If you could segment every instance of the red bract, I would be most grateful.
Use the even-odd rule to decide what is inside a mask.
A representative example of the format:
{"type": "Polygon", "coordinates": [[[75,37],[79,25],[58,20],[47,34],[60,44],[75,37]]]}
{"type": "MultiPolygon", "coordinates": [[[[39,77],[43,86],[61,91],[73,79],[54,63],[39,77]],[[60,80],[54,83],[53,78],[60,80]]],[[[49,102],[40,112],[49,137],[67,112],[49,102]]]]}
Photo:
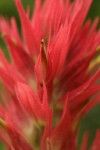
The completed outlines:
{"type": "MultiPolygon", "coordinates": [[[[2,85],[1,93],[2,103],[0,106],[0,139],[5,143],[7,150],[77,150],[78,133],[81,120],[90,110],[100,102],[100,85],[98,81],[100,78],[100,69],[98,69],[98,61],[93,64],[93,61],[99,53],[100,39],[100,32],[97,28],[99,19],[97,17],[93,23],[89,19],[85,24],[84,22],[92,1],[93,0],[75,0],[71,3],[70,0],[36,0],[33,14],[30,20],[27,13],[23,8],[20,0],[14,0],[20,17],[22,29],[22,40],[20,37],[17,28],[15,19],[12,17],[9,23],[4,17],[0,17],[0,32],[8,48],[10,56],[10,62],[7,61],[1,49],[0,52],[0,78],[2,85]]],[[[83,138],[81,146],[81,150],[87,150],[89,132],[86,131],[83,138]]],[[[99,150],[99,131],[97,131],[95,139],[91,147],[91,150],[99,150]]]]}

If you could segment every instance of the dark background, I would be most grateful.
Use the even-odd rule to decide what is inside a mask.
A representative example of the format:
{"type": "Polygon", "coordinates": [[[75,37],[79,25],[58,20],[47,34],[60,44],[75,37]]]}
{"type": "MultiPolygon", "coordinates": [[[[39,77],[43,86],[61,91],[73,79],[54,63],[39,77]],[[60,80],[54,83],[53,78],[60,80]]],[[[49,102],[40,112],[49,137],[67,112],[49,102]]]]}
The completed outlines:
{"type": "MultiPolygon", "coordinates": [[[[89,129],[91,134],[90,135],[90,139],[89,143],[91,143],[95,134],[95,130],[98,128],[100,128],[100,105],[99,105],[93,109],[82,121],[82,125],[80,131],[81,134],[78,135],[80,135],[79,138],[79,143],[81,142],[82,134],[85,131],[83,130],[89,129]]],[[[0,0],[0,15],[2,15],[6,17],[6,18],[10,18],[11,16],[15,16],[15,17],[17,21],[18,26],[20,29],[20,23],[18,14],[16,8],[14,4],[14,0],[0,0]]],[[[90,9],[88,16],[89,18],[93,19],[97,16],[100,16],[100,0],[93,0],[93,3],[90,9]]],[[[32,8],[34,8],[34,0],[22,0],[22,2],[25,8],[26,9],[28,5],[30,6],[31,10],[32,13],[32,8]]],[[[2,42],[0,38],[0,47],[3,47],[4,51],[7,57],[7,54],[6,49],[3,43],[3,40],[2,42]]],[[[4,150],[5,149],[2,143],[0,143],[0,150],[4,150]]]]}

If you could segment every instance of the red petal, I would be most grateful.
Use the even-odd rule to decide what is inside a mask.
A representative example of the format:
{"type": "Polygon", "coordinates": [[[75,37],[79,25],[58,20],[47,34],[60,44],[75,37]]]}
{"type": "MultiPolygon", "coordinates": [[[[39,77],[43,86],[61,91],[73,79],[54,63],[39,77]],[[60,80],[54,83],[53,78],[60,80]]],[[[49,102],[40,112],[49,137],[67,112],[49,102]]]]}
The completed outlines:
{"type": "Polygon", "coordinates": [[[34,31],[28,18],[24,11],[23,7],[22,6],[20,0],[15,0],[17,8],[19,12],[20,17],[22,25],[23,35],[28,48],[30,55],[32,55],[33,56],[36,52],[37,50],[38,52],[39,48],[37,44],[35,35],[34,34],[35,31],[34,31]]]}
{"type": "Polygon", "coordinates": [[[16,89],[16,93],[20,103],[25,110],[32,116],[37,120],[38,119],[43,119],[44,117],[44,113],[42,108],[42,104],[41,104],[39,99],[34,93],[31,88],[27,85],[22,83],[17,83],[16,89]]]}
{"type": "Polygon", "coordinates": [[[57,127],[53,130],[51,138],[52,140],[52,144],[55,149],[58,147],[59,150],[64,150],[62,149],[66,150],[68,149],[72,150],[76,150],[75,140],[74,136],[72,132],[72,127],[71,118],[68,105],[68,98],[67,98],[64,111],[63,115],[60,122],[57,127]]]}

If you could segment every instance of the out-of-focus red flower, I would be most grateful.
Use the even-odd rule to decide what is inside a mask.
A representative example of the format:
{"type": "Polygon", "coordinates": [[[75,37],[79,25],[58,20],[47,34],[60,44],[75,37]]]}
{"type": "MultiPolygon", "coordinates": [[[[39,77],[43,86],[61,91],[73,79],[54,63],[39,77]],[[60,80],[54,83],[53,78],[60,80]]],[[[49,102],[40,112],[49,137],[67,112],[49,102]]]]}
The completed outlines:
{"type": "MultiPolygon", "coordinates": [[[[23,10],[20,0],[14,0],[20,17],[22,29],[22,35],[20,38],[17,28],[15,19],[11,18],[10,22],[4,18],[0,17],[0,32],[8,48],[11,58],[10,62],[7,61],[1,49],[0,52],[0,77],[2,85],[1,94],[1,99],[2,103],[0,106],[0,138],[5,144],[8,150],[77,150],[78,148],[77,144],[79,127],[81,119],[95,106],[100,102],[100,84],[97,83],[100,78],[100,69],[96,69],[98,65],[98,62],[91,66],[91,63],[95,58],[99,51],[98,48],[100,44],[100,32],[97,28],[99,19],[97,17],[93,22],[89,19],[85,24],[84,22],[92,1],[93,0],[75,0],[71,3],[70,0],[35,0],[35,8],[31,19],[29,19],[29,14],[23,10]]],[[[83,139],[81,149],[83,150],[87,150],[88,134],[86,133],[83,139]]],[[[99,145],[98,138],[99,131],[98,131],[91,150],[95,150],[95,144],[96,146],[96,150],[99,150],[99,145]]]]}

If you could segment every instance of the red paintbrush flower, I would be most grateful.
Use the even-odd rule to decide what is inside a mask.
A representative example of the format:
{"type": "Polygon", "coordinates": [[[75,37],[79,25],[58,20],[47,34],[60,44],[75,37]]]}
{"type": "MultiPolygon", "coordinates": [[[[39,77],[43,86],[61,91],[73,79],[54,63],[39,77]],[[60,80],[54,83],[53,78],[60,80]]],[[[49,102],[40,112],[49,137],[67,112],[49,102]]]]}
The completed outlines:
{"type": "MultiPolygon", "coordinates": [[[[97,28],[99,19],[97,17],[93,23],[89,19],[85,24],[84,21],[93,0],[75,0],[71,3],[70,0],[43,0],[36,0],[35,8],[31,19],[29,19],[29,13],[25,12],[21,4],[20,0],[14,0],[17,7],[21,22],[22,28],[22,39],[19,35],[17,28],[15,19],[11,18],[10,22],[1,17],[0,20],[0,32],[8,48],[11,59],[10,64],[6,59],[1,50],[0,53],[0,77],[2,85],[1,93],[2,103],[0,106],[0,138],[5,144],[8,150],[73,150],[77,150],[78,131],[80,126],[81,119],[95,106],[100,102],[100,84],[97,83],[100,78],[100,69],[94,69],[98,67],[98,62],[93,66],[91,63],[98,53],[98,47],[100,44],[100,32],[97,28]]],[[[81,149],[87,150],[88,133],[86,133],[83,139],[81,149]]],[[[93,145],[98,141],[98,132],[93,145]]],[[[99,143],[96,148],[99,149],[99,143]]]]}

